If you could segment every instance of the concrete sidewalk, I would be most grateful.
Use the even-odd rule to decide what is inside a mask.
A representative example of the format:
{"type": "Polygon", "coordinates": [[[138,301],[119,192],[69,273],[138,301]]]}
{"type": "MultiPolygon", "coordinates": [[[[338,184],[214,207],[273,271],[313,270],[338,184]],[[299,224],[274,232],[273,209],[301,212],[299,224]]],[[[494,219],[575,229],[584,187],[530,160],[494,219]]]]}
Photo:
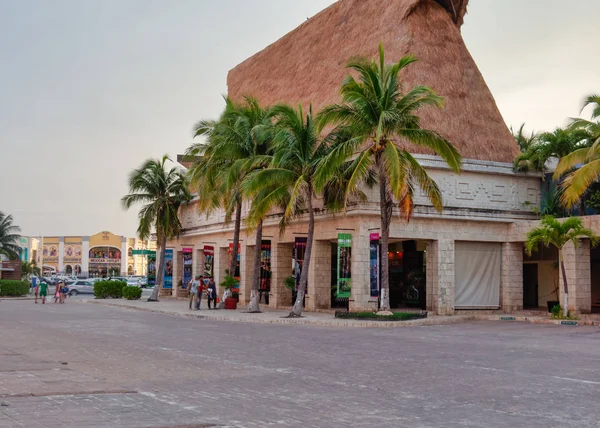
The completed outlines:
{"type": "Polygon", "coordinates": [[[246,308],[239,308],[235,310],[208,310],[205,306],[199,311],[189,310],[187,300],[163,299],[159,302],[148,302],[144,300],[137,300],[131,301],[119,299],[95,300],[82,300],[77,303],[93,304],[158,313],[169,315],[218,321],[247,322],[273,324],[294,324],[333,327],[382,328],[392,328],[454,324],[473,320],[511,322],[528,322],[534,324],[574,326],[581,326],[600,325],[600,321],[596,319],[586,319],[571,321],[554,320],[543,314],[480,314],[472,313],[450,316],[429,316],[425,319],[406,321],[372,321],[339,319],[335,318],[333,312],[303,312],[302,318],[286,318],[290,310],[277,310],[266,307],[260,308],[263,312],[258,314],[248,313],[246,308]]]}
{"type": "Polygon", "coordinates": [[[289,310],[277,310],[266,307],[261,307],[262,313],[248,313],[246,308],[239,308],[235,310],[209,310],[205,307],[198,311],[189,310],[188,301],[164,298],[159,302],[148,302],[144,300],[137,300],[131,301],[118,299],[96,300],[82,300],[77,303],[93,304],[145,311],[185,317],[219,321],[246,322],[273,324],[293,324],[336,327],[383,328],[409,327],[459,323],[475,319],[472,315],[462,316],[430,316],[424,319],[405,321],[372,321],[337,319],[332,312],[303,312],[302,318],[284,318],[289,314],[289,310]]]}

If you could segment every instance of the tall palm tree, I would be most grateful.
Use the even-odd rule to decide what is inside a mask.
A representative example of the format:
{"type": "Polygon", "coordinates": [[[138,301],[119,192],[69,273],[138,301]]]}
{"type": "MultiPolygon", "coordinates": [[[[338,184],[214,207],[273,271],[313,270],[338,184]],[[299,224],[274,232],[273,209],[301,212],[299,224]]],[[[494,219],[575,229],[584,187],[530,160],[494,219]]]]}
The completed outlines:
{"type": "Polygon", "coordinates": [[[525,245],[525,249],[528,255],[537,250],[540,244],[548,247],[552,245],[557,248],[559,255],[559,262],[564,284],[564,314],[568,315],[568,286],[562,250],[564,246],[567,242],[572,242],[575,246],[579,246],[581,238],[589,238],[592,246],[596,246],[600,242],[600,237],[596,236],[591,230],[584,228],[581,218],[577,217],[571,217],[561,222],[551,216],[546,216],[542,218],[540,226],[530,231],[527,235],[525,245]]]}
{"type": "Polygon", "coordinates": [[[19,254],[20,248],[17,243],[20,237],[20,228],[13,224],[13,219],[12,215],[6,215],[0,211],[0,255],[3,255],[12,260],[19,258],[19,254]]]}
{"type": "Polygon", "coordinates": [[[170,168],[165,164],[171,159],[166,155],[159,159],[147,159],[141,167],[132,171],[129,178],[129,194],[120,199],[125,210],[139,203],[144,204],[140,210],[138,216],[139,223],[137,231],[140,239],[145,240],[149,238],[152,230],[156,232],[159,254],[157,270],[157,281],[149,301],[158,301],[163,284],[165,262],[166,240],[178,236],[181,230],[181,225],[178,215],[179,207],[191,199],[185,174],[180,168],[174,166],[170,168]]]}
{"type": "MultiPolygon", "coordinates": [[[[414,189],[419,185],[437,210],[442,210],[442,195],[437,185],[408,150],[409,144],[423,147],[441,156],[454,171],[459,171],[462,163],[461,156],[453,146],[436,132],[421,128],[418,109],[429,106],[438,107],[443,106],[443,99],[435,94],[433,90],[425,86],[417,86],[406,91],[399,78],[399,72],[417,60],[411,56],[405,56],[396,63],[390,65],[386,64],[383,46],[379,46],[379,63],[362,57],[351,60],[346,67],[358,74],[358,81],[352,76],[347,77],[341,87],[342,103],[326,107],[319,116],[320,128],[333,124],[338,126],[336,133],[343,137],[333,144],[331,152],[321,167],[315,184],[320,187],[333,176],[341,163],[351,159],[351,175],[348,183],[346,199],[371,174],[376,174],[379,183],[381,226],[381,244],[384,249],[388,247],[390,226],[396,199],[401,213],[408,222],[412,214],[414,189]],[[351,138],[344,138],[343,134],[349,134],[351,138]]],[[[387,257],[383,257],[381,262],[383,274],[381,282],[381,310],[389,312],[389,265],[387,257]]]]}
{"type": "Polygon", "coordinates": [[[581,112],[588,107],[592,107],[591,120],[580,118],[572,119],[570,129],[586,134],[586,142],[585,146],[577,149],[562,157],[555,171],[554,176],[555,179],[565,176],[562,183],[563,190],[561,201],[565,207],[570,208],[579,201],[589,187],[600,179],[600,95],[591,95],[586,98],[581,112]],[[576,169],[575,168],[583,164],[580,168],[576,169]]]}
{"type": "Polygon", "coordinates": [[[284,210],[280,223],[280,229],[282,233],[293,219],[305,213],[308,215],[308,227],[307,242],[296,299],[289,317],[297,317],[301,315],[307,284],[313,244],[315,223],[313,201],[318,193],[314,181],[320,164],[328,152],[328,145],[325,139],[320,139],[311,108],[306,115],[301,105],[296,109],[286,105],[273,106],[272,115],[275,120],[275,130],[272,138],[274,149],[269,168],[256,171],[244,182],[244,190],[252,195],[256,195],[256,202],[251,206],[250,221],[262,220],[274,206],[282,205],[284,210]]]}
{"type": "MultiPolygon", "coordinates": [[[[271,125],[269,109],[261,107],[257,99],[247,96],[241,104],[226,98],[226,108],[219,121],[200,121],[195,127],[195,136],[206,136],[208,141],[192,145],[188,150],[188,154],[200,157],[190,170],[192,187],[199,193],[199,210],[206,211],[220,207],[224,208],[226,213],[226,221],[230,221],[232,215],[235,210],[235,220],[232,255],[229,271],[232,276],[236,267],[242,216],[242,205],[244,197],[241,186],[248,174],[267,166],[272,148],[269,140],[271,125]]],[[[249,312],[260,312],[259,303],[260,269],[260,251],[262,240],[262,219],[253,225],[256,230],[256,242],[250,307],[249,312]]]]}

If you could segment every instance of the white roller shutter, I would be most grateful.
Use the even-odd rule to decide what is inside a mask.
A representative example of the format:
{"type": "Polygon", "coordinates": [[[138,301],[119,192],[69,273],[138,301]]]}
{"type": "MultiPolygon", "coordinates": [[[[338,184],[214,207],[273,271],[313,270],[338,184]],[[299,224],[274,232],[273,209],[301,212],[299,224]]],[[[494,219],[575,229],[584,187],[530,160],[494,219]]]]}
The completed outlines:
{"type": "Polygon", "coordinates": [[[462,242],[456,241],[455,246],[455,308],[498,308],[500,304],[500,295],[502,248],[500,243],[462,242]]]}

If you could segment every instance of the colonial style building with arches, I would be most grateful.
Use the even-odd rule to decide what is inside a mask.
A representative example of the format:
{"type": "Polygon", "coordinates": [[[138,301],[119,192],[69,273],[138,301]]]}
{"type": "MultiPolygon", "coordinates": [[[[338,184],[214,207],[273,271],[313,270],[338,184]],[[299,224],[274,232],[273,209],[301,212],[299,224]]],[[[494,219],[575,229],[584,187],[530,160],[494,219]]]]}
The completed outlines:
{"type": "Polygon", "coordinates": [[[57,236],[41,238],[41,250],[37,255],[37,262],[39,266],[43,266],[43,273],[48,274],[60,274],[84,277],[99,277],[137,275],[146,275],[147,263],[144,256],[133,255],[134,250],[155,250],[155,242],[115,235],[108,231],[104,231],[90,236],[57,236]]]}

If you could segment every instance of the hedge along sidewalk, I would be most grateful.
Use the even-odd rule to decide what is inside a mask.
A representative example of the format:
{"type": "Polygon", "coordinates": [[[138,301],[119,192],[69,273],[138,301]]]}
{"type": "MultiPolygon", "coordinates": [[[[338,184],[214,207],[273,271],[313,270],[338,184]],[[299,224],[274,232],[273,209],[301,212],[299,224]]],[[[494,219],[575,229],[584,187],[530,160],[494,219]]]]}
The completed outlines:
{"type": "Polygon", "coordinates": [[[25,296],[29,293],[31,289],[30,285],[27,281],[9,280],[0,280],[0,297],[20,297],[25,296]]]}
{"type": "Polygon", "coordinates": [[[164,299],[159,302],[148,302],[144,300],[137,300],[131,301],[116,299],[110,300],[81,300],[77,303],[92,304],[137,310],[212,321],[249,322],[268,324],[288,324],[333,327],[382,328],[411,327],[460,323],[474,319],[474,316],[433,316],[423,319],[407,321],[375,321],[353,320],[334,318],[332,313],[303,312],[303,318],[282,318],[289,314],[289,310],[276,310],[262,307],[263,312],[258,314],[250,314],[244,307],[237,310],[209,310],[204,305],[200,311],[189,311],[187,302],[173,299],[164,299]]]}

